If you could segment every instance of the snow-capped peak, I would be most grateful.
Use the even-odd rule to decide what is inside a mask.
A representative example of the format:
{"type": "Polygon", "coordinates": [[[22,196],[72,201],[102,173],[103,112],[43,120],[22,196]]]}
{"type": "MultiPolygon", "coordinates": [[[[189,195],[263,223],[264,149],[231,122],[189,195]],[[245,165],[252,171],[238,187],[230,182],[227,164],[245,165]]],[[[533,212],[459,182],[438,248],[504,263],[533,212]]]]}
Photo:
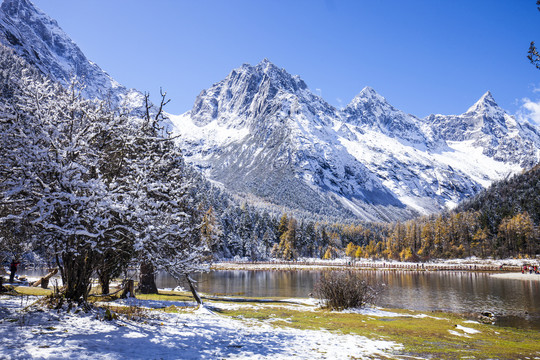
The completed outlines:
{"type": "Polygon", "coordinates": [[[379,106],[390,106],[385,98],[376,92],[373,88],[367,86],[362,89],[358,95],[354,97],[348,107],[357,107],[361,104],[364,104],[368,102],[374,104],[379,104],[379,106]]]}
{"type": "Polygon", "coordinates": [[[255,66],[255,67],[259,68],[263,68],[266,72],[269,68],[275,67],[273,68],[278,68],[276,65],[271,62],[268,58],[264,58],[260,63],[255,66]]]}
{"type": "Polygon", "coordinates": [[[385,97],[380,96],[372,87],[366,86],[360,92],[358,96],[361,97],[377,97],[385,99],[383,98],[385,97]]]}
{"type": "MultiPolygon", "coordinates": [[[[215,120],[229,128],[233,127],[238,128],[254,124],[256,119],[264,117],[268,123],[270,115],[277,115],[281,117],[295,113],[302,104],[311,104],[318,103],[317,108],[324,112],[323,108],[332,108],[326,102],[309,91],[306,84],[300,77],[289,74],[285,69],[277,67],[267,59],[263,59],[260,63],[254,66],[246,64],[231,71],[226,78],[199,94],[191,111],[191,115],[195,123],[201,126],[215,120]]],[[[314,112],[320,111],[314,108],[314,112]]]]}
{"type": "Polygon", "coordinates": [[[43,12],[37,9],[30,1],[26,0],[4,0],[2,4],[2,8],[7,9],[11,9],[12,14],[16,13],[21,12],[21,13],[28,12],[27,14],[37,14],[41,15],[46,16],[43,12]]]}
{"type": "Polygon", "coordinates": [[[421,120],[395,108],[383,96],[379,94],[371,87],[365,87],[351,102],[343,111],[343,117],[345,121],[353,125],[381,132],[391,137],[405,141],[421,148],[432,147],[437,142],[421,128],[422,124],[421,120]]]}
{"type": "Polygon", "coordinates": [[[498,106],[490,91],[487,91],[477,102],[468,109],[466,113],[500,113],[504,111],[498,106]]]}

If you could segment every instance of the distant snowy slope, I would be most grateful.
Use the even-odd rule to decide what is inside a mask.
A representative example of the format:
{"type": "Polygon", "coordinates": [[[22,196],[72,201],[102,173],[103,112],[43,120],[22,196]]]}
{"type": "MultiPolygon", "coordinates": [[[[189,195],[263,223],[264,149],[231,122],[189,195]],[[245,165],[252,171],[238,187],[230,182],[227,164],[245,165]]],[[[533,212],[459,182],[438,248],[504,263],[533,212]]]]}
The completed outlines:
{"type": "Polygon", "coordinates": [[[421,120],[395,108],[387,102],[387,100],[370,87],[366,87],[360,92],[342,112],[344,121],[361,129],[379,132],[402,142],[406,145],[415,146],[423,150],[436,148],[438,146],[445,146],[444,141],[441,141],[422,129],[423,124],[421,120]]]}
{"type": "Polygon", "coordinates": [[[432,129],[455,148],[463,148],[468,147],[472,153],[480,152],[486,156],[501,163],[518,165],[522,168],[528,169],[535,165],[540,160],[540,133],[538,129],[527,123],[521,123],[513,117],[509,115],[497,105],[491,93],[488,91],[472,106],[463,115],[431,115],[425,120],[432,129]]]}
{"type": "Polygon", "coordinates": [[[80,49],[60,27],[55,21],[38,9],[29,0],[4,0],[0,7],[0,43],[13,49],[30,64],[36,67],[44,74],[59,82],[66,84],[74,74],[86,84],[85,95],[90,98],[110,99],[115,105],[126,104],[132,108],[141,107],[143,98],[141,93],[133,89],[127,89],[114,80],[96,64],[88,60],[80,49]]]}
{"type": "Polygon", "coordinates": [[[344,110],[338,110],[310,91],[301,78],[289,74],[266,59],[256,66],[245,65],[233,71],[223,80],[200,93],[191,112],[171,117],[187,160],[201,168],[207,176],[233,192],[253,194],[275,204],[323,214],[336,214],[368,220],[400,220],[420,214],[431,214],[472,196],[495,180],[502,178],[540,160],[540,138],[536,129],[519,123],[497,106],[491,96],[483,98],[463,115],[455,116],[432,115],[424,120],[397,110],[371,88],[364,88],[344,110]],[[474,125],[469,121],[482,122],[486,126],[474,125]],[[501,125],[496,130],[491,124],[501,125]]]}

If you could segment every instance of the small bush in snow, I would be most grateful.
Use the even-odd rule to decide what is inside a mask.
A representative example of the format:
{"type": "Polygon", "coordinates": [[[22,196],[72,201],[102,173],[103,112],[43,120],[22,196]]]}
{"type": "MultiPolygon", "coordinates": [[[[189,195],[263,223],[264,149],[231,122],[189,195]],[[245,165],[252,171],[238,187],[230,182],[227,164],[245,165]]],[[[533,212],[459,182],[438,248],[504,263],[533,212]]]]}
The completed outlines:
{"type": "Polygon", "coordinates": [[[335,271],[331,272],[323,273],[321,277],[315,286],[314,292],[324,305],[325,307],[336,310],[341,310],[351,308],[359,308],[364,306],[369,303],[373,303],[378,295],[379,291],[376,287],[370,285],[360,274],[355,272],[335,271]]]}

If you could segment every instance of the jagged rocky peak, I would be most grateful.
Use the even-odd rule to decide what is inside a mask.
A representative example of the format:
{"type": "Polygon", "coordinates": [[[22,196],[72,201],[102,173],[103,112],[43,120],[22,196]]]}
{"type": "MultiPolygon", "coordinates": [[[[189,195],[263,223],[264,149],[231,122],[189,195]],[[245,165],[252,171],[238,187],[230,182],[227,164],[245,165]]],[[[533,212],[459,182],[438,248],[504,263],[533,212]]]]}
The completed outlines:
{"type": "Polygon", "coordinates": [[[12,17],[19,16],[19,14],[25,14],[25,12],[28,16],[28,11],[26,11],[27,9],[32,8],[34,7],[32,5],[29,1],[25,0],[4,0],[0,6],[3,12],[10,15],[12,17]]]}
{"type": "MultiPolygon", "coordinates": [[[[254,119],[269,116],[279,111],[284,111],[288,114],[296,106],[301,103],[311,103],[315,96],[308,89],[304,81],[298,76],[289,74],[286,70],[275,65],[267,59],[263,59],[260,63],[254,66],[246,64],[231,71],[226,78],[207,89],[202,91],[197,98],[191,111],[191,117],[197,125],[202,126],[216,120],[222,124],[227,122],[231,125],[231,114],[236,120],[235,127],[246,125],[244,120],[248,118],[254,119]]],[[[327,105],[323,100],[318,100],[327,105]]]]}
{"type": "Polygon", "coordinates": [[[7,14],[9,14],[12,18],[16,17],[23,18],[27,19],[33,15],[38,13],[43,15],[43,13],[37,10],[30,1],[24,0],[4,0],[1,6],[2,10],[7,14]]]}
{"type": "Polygon", "coordinates": [[[307,86],[303,80],[297,75],[292,75],[287,72],[284,68],[280,68],[274,64],[269,60],[265,57],[260,63],[255,66],[250,68],[256,73],[265,75],[264,81],[270,81],[274,85],[284,90],[287,90],[291,92],[295,92],[307,89],[307,86]]]}
{"type": "Polygon", "coordinates": [[[375,103],[388,104],[387,100],[382,96],[376,92],[373,88],[367,86],[362,89],[358,95],[354,97],[349,106],[353,106],[361,104],[367,102],[375,103]]]}
{"type": "Polygon", "coordinates": [[[470,114],[477,113],[475,114],[504,115],[504,110],[499,107],[490,91],[487,91],[478,101],[467,110],[465,114],[470,114]]]}
{"type": "Polygon", "coordinates": [[[381,132],[391,137],[398,138],[407,142],[421,145],[421,147],[431,147],[435,145],[435,141],[427,136],[421,128],[422,124],[421,120],[395,108],[384,97],[379,94],[371,87],[365,87],[351,102],[343,111],[343,117],[345,121],[353,125],[381,132]]]}
{"type": "Polygon", "coordinates": [[[382,116],[383,117],[387,118],[390,113],[400,112],[389,104],[386,98],[377,93],[373,88],[367,86],[363,88],[359,94],[353,98],[349,105],[343,110],[346,119],[350,122],[356,125],[367,124],[371,125],[380,121],[382,116]]]}
{"type": "Polygon", "coordinates": [[[498,106],[489,90],[472,106],[464,113],[460,115],[431,115],[425,119],[432,129],[447,141],[468,141],[469,145],[481,150],[483,154],[499,162],[509,164],[517,164],[523,168],[528,168],[540,161],[540,138],[538,132],[535,128],[523,125],[513,117],[507,114],[503,109],[498,106]]]}

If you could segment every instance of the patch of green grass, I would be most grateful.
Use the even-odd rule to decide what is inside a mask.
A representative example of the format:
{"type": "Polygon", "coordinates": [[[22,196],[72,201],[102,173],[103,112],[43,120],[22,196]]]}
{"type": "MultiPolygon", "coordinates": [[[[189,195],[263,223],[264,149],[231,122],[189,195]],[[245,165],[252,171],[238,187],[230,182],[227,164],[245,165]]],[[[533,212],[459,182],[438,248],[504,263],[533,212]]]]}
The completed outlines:
{"type": "Polygon", "coordinates": [[[16,286],[14,289],[18,294],[23,295],[30,295],[41,296],[48,295],[52,293],[52,289],[44,289],[40,287],[16,286]]]}
{"type": "Polygon", "coordinates": [[[169,301],[190,302],[194,301],[193,297],[190,294],[170,291],[161,291],[157,294],[136,294],[136,298],[144,300],[169,301]]]}
{"type": "Polygon", "coordinates": [[[429,316],[419,317],[419,312],[403,310],[391,310],[402,315],[391,317],[377,317],[368,315],[332,312],[324,310],[307,311],[259,306],[257,309],[243,308],[236,310],[221,310],[222,315],[266,321],[270,320],[274,326],[316,330],[322,329],[345,334],[355,334],[374,339],[393,341],[404,346],[396,355],[416,356],[443,359],[459,359],[466,357],[477,359],[512,359],[528,357],[532,358],[540,357],[540,335],[539,331],[510,328],[503,328],[485,324],[465,322],[465,318],[455,314],[441,313],[434,313],[429,316]],[[469,334],[459,329],[456,325],[476,330],[480,333],[469,334]],[[459,336],[451,333],[450,331],[457,332],[459,336]]]}

